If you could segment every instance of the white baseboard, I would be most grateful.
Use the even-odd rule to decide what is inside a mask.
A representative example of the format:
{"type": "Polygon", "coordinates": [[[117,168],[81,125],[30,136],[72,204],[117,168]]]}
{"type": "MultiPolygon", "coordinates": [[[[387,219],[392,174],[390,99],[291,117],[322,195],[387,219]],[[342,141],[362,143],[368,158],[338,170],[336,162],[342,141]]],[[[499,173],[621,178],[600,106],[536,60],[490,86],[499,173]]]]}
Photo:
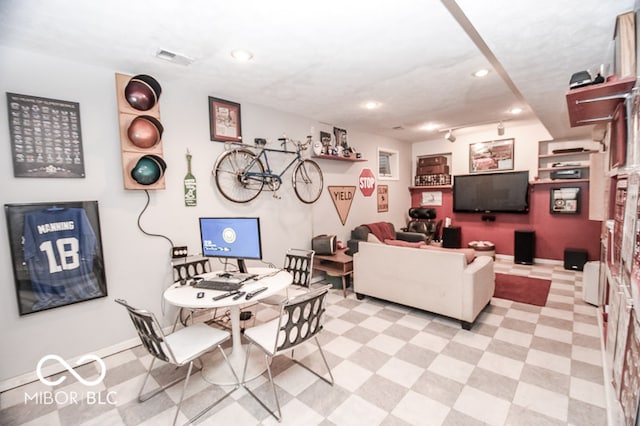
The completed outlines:
{"type": "MultiPolygon", "coordinates": [[[[534,258],[534,264],[538,263],[541,264],[563,265],[563,261],[561,260],[547,259],[538,258],[534,258]]],[[[513,261],[514,257],[514,256],[510,255],[496,254],[496,258],[513,261]]]]}
{"type": "MultiPolygon", "coordinates": [[[[115,344],[107,347],[87,352],[100,358],[104,358],[134,347],[141,345],[140,337],[136,337],[115,344]]],[[[4,392],[11,389],[39,380],[35,370],[15,377],[0,381],[0,392],[4,392]]],[[[42,368],[42,375],[45,377],[67,370],[61,365],[56,364],[42,368]]],[[[69,365],[76,366],[76,361],[87,354],[83,354],[70,359],[66,360],[69,365]]],[[[168,335],[171,331],[174,325],[163,327],[163,332],[168,335]]],[[[90,360],[85,363],[93,362],[90,360]]]]}

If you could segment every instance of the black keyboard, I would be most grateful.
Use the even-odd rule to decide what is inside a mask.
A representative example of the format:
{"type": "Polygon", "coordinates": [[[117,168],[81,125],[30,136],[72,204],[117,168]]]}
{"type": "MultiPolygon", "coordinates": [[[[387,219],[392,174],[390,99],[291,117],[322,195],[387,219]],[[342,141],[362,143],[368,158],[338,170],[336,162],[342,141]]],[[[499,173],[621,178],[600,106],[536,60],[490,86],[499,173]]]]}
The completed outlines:
{"type": "Polygon", "coordinates": [[[214,280],[201,280],[193,286],[196,288],[213,290],[224,291],[232,291],[237,290],[243,286],[243,283],[225,281],[221,280],[220,281],[214,280]]]}

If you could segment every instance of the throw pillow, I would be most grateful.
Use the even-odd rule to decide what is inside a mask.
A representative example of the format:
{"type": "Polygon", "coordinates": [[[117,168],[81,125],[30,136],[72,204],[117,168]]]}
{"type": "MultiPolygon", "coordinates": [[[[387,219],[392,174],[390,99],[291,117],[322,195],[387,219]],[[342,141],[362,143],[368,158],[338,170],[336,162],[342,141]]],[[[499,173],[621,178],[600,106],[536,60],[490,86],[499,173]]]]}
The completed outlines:
{"type": "Polygon", "coordinates": [[[369,233],[367,238],[367,242],[373,243],[382,244],[382,243],[373,233],[369,233]]]}
{"type": "Polygon", "coordinates": [[[420,248],[425,245],[427,244],[421,241],[419,242],[410,242],[401,240],[397,240],[387,239],[383,242],[388,245],[406,247],[416,248],[420,248]]]}

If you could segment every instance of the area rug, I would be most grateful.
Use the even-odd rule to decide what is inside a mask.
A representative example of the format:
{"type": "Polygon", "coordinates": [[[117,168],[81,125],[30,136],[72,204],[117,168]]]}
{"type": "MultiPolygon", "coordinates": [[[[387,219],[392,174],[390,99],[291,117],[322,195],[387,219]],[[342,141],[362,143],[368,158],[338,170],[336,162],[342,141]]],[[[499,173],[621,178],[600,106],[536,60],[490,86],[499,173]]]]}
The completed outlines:
{"type": "Polygon", "coordinates": [[[551,284],[550,280],[529,277],[517,275],[495,273],[495,288],[494,297],[529,304],[540,306],[545,306],[551,284]]]}

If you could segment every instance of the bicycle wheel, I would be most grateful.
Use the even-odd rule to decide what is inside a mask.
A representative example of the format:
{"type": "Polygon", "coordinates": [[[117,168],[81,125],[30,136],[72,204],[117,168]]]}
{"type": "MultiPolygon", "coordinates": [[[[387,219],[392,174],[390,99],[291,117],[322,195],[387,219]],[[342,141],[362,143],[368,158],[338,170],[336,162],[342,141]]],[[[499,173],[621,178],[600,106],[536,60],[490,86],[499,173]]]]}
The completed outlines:
{"type": "Polygon", "coordinates": [[[214,167],[214,173],[216,185],[221,194],[230,201],[238,203],[245,203],[252,200],[258,196],[262,190],[264,185],[264,181],[261,174],[264,173],[264,167],[262,163],[253,152],[245,149],[235,149],[223,153],[218,159],[214,167]],[[247,172],[259,174],[258,176],[252,177],[245,174],[247,172]]]}
{"type": "Polygon", "coordinates": [[[313,203],[319,199],[323,189],[323,174],[318,164],[311,160],[307,159],[300,161],[293,171],[293,184],[294,190],[298,198],[303,202],[309,204],[313,203]]]}

